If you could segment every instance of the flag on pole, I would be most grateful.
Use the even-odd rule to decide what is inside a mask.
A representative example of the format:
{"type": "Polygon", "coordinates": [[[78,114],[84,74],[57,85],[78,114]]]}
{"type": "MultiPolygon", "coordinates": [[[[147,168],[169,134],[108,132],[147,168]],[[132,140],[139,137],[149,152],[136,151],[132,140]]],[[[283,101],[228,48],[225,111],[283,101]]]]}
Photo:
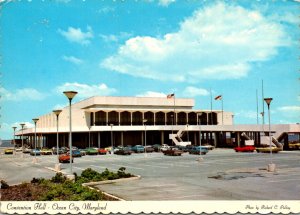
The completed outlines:
{"type": "Polygon", "coordinates": [[[222,95],[219,95],[214,98],[216,100],[222,100],[222,95]]]}
{"type": "Polygon", "coordinates": [[[173,94],[168,94],[167,96],[168,100],[169,98],[173,98],[175,96],[174,92],[173,94]]]}

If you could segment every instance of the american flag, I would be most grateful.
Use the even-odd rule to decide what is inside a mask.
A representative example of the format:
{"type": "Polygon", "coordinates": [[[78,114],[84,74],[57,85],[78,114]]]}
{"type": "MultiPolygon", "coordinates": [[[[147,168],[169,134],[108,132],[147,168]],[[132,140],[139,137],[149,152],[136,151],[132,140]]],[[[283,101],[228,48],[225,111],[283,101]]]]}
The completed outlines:
{"type": "Polygon", "coordinates": [[[175,96],[174,92],[173,94],[168,94],[167,96],[168,100],[169,98],[173,98],[175,96]]]}
{"type": "Polygon", "coordinates": [[[216,100],[222,100],[222,95],[219,95],[214,98],[216,100]]]}

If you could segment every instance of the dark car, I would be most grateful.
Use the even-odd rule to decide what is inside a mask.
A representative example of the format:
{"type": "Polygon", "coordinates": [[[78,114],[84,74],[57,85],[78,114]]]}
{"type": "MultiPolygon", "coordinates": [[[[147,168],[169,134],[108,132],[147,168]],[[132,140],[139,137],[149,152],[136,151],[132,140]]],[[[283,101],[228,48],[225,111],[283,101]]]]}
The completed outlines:
{"type": "MultiPolygon", "coordinates": [[[[62,148],[58,148],[58,154],[62,154],[67,152],[68,151],[64,151],[62,148]]],[[[57,154],[57,148],[53,147],[52,150],[53,154],[57,154]]]]}
{"type": "Polygon", "coordinates": [[[132,151],[131,151],[125,147],[124,148],[120,148],[114,152],[114,154],[119,155],[131,155],[132,151]]]}
{"type": "Polygon", "coordinates": [[[164,151],[163,150],[164,155],[175,156],[181,156],[183,152],[184,151],[177,149],[179,148],[173,147],[172,147],[168,149],[164,151]]]}
{"type": "Polygon", "coordinates": [[[162,146],[159,144],[155,144],[152,146],[155,152],[159,152],[162,150],[160,150],[162,146]]]}
{"type": "Polygon", "coordinates": [[[189,153],[192,154],[201,154],[199,153],[206,155],[204,154],[208,153],[208,149],[204,147],[200,146],[202,147],[198,146],[196,146],[192,147],[190,150],[189,148],[189,153]]]}
{"type": "Polygon", "coordinates": [[[151,153],[154,152],[154,148],[152,146],[148,145],[149,146],[145,146],[145,150],[147,153],[151,153]]]}
{"type": "Polygon", "coordinates": [[[144,152],[144,146],[140,145],[136,145],[132,147],[132,151],[136,153],[140,153],[144,152]]]}
{"type": "Polygon", "coordinates": [[[236,147],[233,149],[237,152],[253,152],[257,149],[253,146],[243,146],[241,147],[236,147]]]}

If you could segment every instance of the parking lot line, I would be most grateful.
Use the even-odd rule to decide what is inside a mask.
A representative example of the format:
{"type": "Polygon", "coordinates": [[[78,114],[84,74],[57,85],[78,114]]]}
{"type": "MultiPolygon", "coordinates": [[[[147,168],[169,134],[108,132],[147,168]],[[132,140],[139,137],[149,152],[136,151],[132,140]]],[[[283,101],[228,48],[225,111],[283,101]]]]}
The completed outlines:
{"type": "Polygon", "coordinates": [[[86,170],[84,168],[80,168],[80,167],[73,166],[73,168],[82,170],[86,170]]]}

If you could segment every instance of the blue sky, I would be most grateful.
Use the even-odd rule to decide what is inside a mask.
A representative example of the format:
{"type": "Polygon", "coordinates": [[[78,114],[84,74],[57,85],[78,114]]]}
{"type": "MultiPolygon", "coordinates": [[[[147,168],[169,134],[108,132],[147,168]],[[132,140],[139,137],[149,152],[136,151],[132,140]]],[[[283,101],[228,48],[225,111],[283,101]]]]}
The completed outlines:
{"type": "MultiPolygon", "coordinates": [[[[175,91],[176,97],[195,98],[196,109],[210,109],[210,88],[214,97],[222,93],[225,111],[234,112],[236,124],[256,124],[256,89],[259,97],[259,112],[262,111],[261,85],[264,80],[264,95],[274,99],[271,105],[272,115],[272,123],[296,123],[300,121],[299,48],[299,2],[292,0],[279,0],[257,1],[248,0],[214,1],[173,0],[103,1],[89,0],[83,1],[68,0],[2,1],[1,6],[1,85],[0,89],[1,99],[1,139],[12,138],[12,126],[17,125],[21,122],[26,122],[28,127],[32,126],[32,119],[50,112],[54,109],[64,107],[67,103],[66,97],[61,93],[65,90],[78,90],[74,102],[93,96],[164,96],[175,91]]],[[[213,109],[221,109],[221,102],[213,100],[213,109]]]]}

